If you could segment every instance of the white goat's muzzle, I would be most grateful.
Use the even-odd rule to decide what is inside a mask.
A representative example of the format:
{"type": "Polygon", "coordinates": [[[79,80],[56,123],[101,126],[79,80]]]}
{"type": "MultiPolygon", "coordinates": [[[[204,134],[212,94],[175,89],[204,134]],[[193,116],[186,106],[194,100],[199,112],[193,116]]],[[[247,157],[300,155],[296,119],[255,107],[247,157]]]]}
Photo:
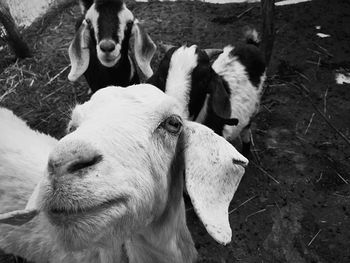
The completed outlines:
{"type": "MultiPolygon", "coordinates": [[[[99,177],[102,169],[99,167],[103,162],[103,156],[97,149],[87,142],[83,140],[78,140],[73,136],[68,135],[60,141],[49,157],[48,166],[48,185],[45,193],[44,210],[50,221],[54,225],[64,225],[74,220],[78,222],[88,220],[94,217],[98,218],[103,214],[111,214],[115,215],[114,210],[118,210],[117,213],[123,214],[125,206],[128,201],[127,195],[117,193],[110,197],[107,192],[104,195],[91,193],[93,189],[88,186],[88,182],[93,183],[95,177],[99,177]]],[[[99,193],[98,188],[95,193],[99,193]]]]}

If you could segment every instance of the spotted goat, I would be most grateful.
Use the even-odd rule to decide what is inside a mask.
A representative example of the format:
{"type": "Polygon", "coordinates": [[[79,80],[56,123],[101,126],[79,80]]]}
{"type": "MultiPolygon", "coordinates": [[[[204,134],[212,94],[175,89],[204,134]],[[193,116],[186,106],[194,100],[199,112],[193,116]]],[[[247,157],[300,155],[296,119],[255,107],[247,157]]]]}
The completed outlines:
{"type": "Polygon", "coordinates": [[[167,94],[177,99],[183,110],[183,116],[191,120],[195,120],[198,116],[204,104],[207,94],[213,94],[212,104],[212,108],[215,113],[217,118],[226,124],[231,125],[237,125],[238,121],[236,118],[230,119],[229,105],[229,101],[225,95],[225,88],[222,84],[222,80],[211,67],[210,58],[223,51],[218,49],[207,49],[201,50],[195,45],[188,47],[185,46],[177,47],[161,44],[162,48],[166,51],[165,55],[161,61],[157,70],[152,77],[147,80],[147,83],[154,85],[167,94]]]}
{"type": "Polygon", "coordinates": [[[218,134],[223,136],[231,142],[240,136],[243,144],[242,152],[247,155],[250,149],[250,124],[254,116],[258,112],[266,68],[262,54],[258,47],[259,43],[257,31],[249,26],[243,29],[245,39],[243,43],[236,46],[228,46],[221,50],[216,49],[202,50],[196,46],[186,47],[175,47],[165,44],[166,53],[157,70],[148,81],[179,101],[184,111],[185,116],[200,123],[204,124],[212,129],[218,134]],[[220,54],[211,66],[210,59],[217,54],[220,54]]]}
{"type": "Polygon", "coordinates": [[[124,86],[140,83],[140,79],[137,66],[147,79],[153,74],[150,64],[152,58],[156,50],[156,46],[148,34],[122,0],[100,0],[88,1],[80,0],[82,16],[77,23],[77,31],[74,38],[69,47],[69,55],[71,63],[71,68],[68,78],[71,81],[75,81],[82,75],[84,75],[93,94],[99,89],[111,85],[124,86]],[[130,53],[130,46],[131,38],[134,38],[134,57],[130,53]]]}

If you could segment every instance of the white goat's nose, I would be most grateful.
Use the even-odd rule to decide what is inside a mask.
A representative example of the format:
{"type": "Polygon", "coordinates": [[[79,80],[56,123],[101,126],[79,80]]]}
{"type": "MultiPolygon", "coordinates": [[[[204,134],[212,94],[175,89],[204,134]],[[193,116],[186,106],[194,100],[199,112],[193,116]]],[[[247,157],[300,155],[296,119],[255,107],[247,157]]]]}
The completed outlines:
{"type": "Polygon", "coordinates": [[[51,154],[49,158],[48,165],[48,171],[51,177],[59,177],[65,175],[82,175],[82,172],[102,161],[102,156],[95,148],[90,145],[83,142],[71,141],[66,141],[59,143],[56,148],[51,154]]]}

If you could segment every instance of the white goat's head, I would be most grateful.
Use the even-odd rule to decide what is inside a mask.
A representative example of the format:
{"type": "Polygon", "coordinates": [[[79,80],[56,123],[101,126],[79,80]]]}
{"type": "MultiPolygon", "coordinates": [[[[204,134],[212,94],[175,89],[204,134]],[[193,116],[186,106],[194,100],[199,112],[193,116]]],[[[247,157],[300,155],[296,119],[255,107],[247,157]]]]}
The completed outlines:
{"type": "Polygon", "coordinates": [[[146,77],[150,77],[153,72],[150,66],[150,62],[156,50],[156,46],[149,36],[122,0],[94,0],[96,1],[79,0],[84,18],[69,48],[69,55],[72,67],[68,76],[69,80],[74,81],[78,79],[87,69],[89,65],[90,59],[95,59],[96,55],[102,65],[109,68],[115,66],[123,55],[126,60],[129,50],[129,42],[131,37],[134,36],[134,52],[137,63],[146,77]]]}
{"type": "Polygon", "coordinates": [[[37,207],[44,212],[59,240],[69,249],[78,249],[85,248],[92,244],[103,246],[110,244],[111,240],[128,237],[148,227],[173,217],[175,211],[180,209],[183,190],[183,172],[185,172],[186,187],[196,212],[211,236],[220,243],[225,244],[231,241],[231,231],[228,219],[228,207],[244,172],[244,167],[248,161],[232,145],[203,125],[188,121],[184,121],[180,115],[182,111],[175,100],[150,84],[132,85],[126,89],[109,87],[97,91],[88,102],[78,106],[73,110],[69,134],[62,138],[49,156],[47,175],[39,186],[37,207]]]}

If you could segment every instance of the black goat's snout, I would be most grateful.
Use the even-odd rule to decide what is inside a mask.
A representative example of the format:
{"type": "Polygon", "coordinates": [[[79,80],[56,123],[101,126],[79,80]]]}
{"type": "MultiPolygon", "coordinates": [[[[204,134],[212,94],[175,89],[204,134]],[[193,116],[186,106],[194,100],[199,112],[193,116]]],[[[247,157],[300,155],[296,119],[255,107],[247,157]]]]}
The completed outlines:
{"type": "Polygon", "coordinates": [[[102,40],[99,45],[101,50],[102,51],[106,53],[110,53],[110,52],[114,51],[114,50],[116,46],[114,42],[115,41],[109,40],[102,40]]]}

